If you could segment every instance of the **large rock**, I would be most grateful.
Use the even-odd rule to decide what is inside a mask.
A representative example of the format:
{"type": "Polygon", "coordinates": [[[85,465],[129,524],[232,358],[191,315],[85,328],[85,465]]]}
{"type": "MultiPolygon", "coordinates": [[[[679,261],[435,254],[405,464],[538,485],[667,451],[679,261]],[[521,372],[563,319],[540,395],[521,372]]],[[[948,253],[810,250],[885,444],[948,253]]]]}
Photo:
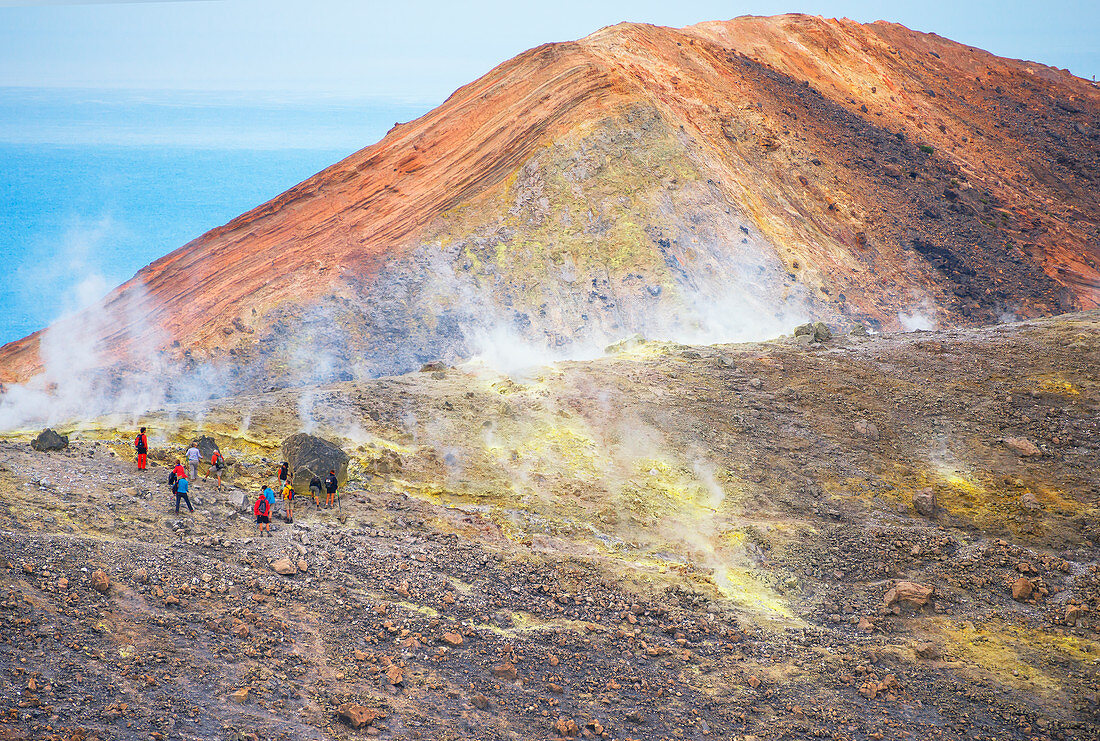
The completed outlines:
{"type": "Polygon", "coordinates": [[[1012,586],[1012,596],[1015,601],[1023,601],[1029,599],[1032,595],[1034,590],[1034,586],[1030,579],[1024,576],[1019,576],[1012,586]]]}
{"type": "Polygon", "coordinates": [[[271,569],[280,575],[291,576],[298,573],[298,569],[295,563],[285,556],[274,561],[270,565],[271,569]]]}
{"type": "Polygon", "coordinates": [[[196,446],[200,451],[204,461],[209,462],[214,451],[216,450],[220,452],[220,448],[215,440],[212,436],[205,435],[196,439],[196,446]]]}
{"type": "Polygon", "coordinates": [[[899,581],[885,594],[883,599],[885,607],[890,608],[896,613],[900,611],[901,606],[906,605],[918,609],[927,604],[934,592],[934,587],[906,581],[899,581]]]}
{"type": "Polygon", "coordinates": [[[925,642],[918,645],[915,650],[916,656],[919,658],[933,661],[937,661],[943,658],[942,650],[936,644],[929,642],[925,642]]]}
{"type": "Polygon", "coordinates": [[[925,488],[918,491],[913,494],[913,505],[918,514],[927,517],[933,517],[937,509],[937,501],[935,493],[932,488],[925,488]]]}
{"type": "Polygon", "coordinates": [[[293,485],[298,492],[308,492],[309,481],[315,475],[323,480],[330,470],[335,470],[338,481],[343,484],[346,479],[349,456],[336,444],[318,437],[299,432],[283,441],[282,448],[284,459],[290,464],[293,475],[293,485]]]}
{"type": "Polygon", "coordinates": [[[42,452],[45,451],[56,451],[65,449],[68,445],[68,437],[60,435],[50,428],[47,428],[39,434],[31,444],[32,449],[42,452]]]}
{"type": "Polygon", "coordinates": [[[106,594],[110,588],[110,581],[108,575],[102,570],[96,570],[92,575],[91,582],[94,589],[101,594],[106,594]]]}
{"type": "Polygon", "coordinates": [[[794,333],[795,339],[806,343],[813,342],[825,342],[832,339],[832,334],[828,327],[822,322],[815,322],[801,325],[795,328],[794,333]]]}
{"type": "Polygon", "coordinates": [[[337,714],[340,720],[353,728],[359,729],[372,724],[375,720],[384,719],[386,714],[372,708],[352,703],[344,703],[337,708],[337,714]]]}
{"type": "Polygon", "coordinates": [[[1040,449],[1032,442],[1026,438],[1016,437],[1012,437],[1004,439],[1004,445],[1021,457],[1032,457],[1041,455],[1040,449]]]}
{"type": "Polygon", "coordinates": [[[238,489],[234,489],[229,492],[228,499],[231,505],[238,510],[248,511],[250,509],[251,503],[248,498],[248,495],[242,490],[238,489]]]}

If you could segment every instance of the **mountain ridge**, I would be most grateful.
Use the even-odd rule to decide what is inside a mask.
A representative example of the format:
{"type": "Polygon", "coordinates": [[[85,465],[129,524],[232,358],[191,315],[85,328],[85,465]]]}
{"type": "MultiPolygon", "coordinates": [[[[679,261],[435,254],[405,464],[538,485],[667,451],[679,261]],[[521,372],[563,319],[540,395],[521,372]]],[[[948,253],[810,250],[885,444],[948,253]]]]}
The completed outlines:
{"type": "MultiPolygon", "coordinates": [[[[454,92],[442,105],[273,199],[150,264],[108,298],[95,325],[102,366],[139,370],[153,357],[176,374],[208,362],[251,367],[229,381],[242,387],[303,381],[302,373],[286,369],[300,353],[327,352],[335,358],[323,380],[401,372],[435,356],[452,360],[482,351],[475,337],[505,330],[509,340],[558,350],[640,331],[660,335],[694,332],[725,339],[773,334],[800,318],[898,328],[902,314],[918,313],[931,324],[985,324],[1003,315],[1035,316],[1097,306],[1100,299],[1097,129],[1100,124],[1100,94],[1094,85],[1048,67],[1006,59],[902,26],[792,15],[700,23],[680,30],[632,23],[606,27],[576,41],[542,45],[509,60],[454,92]],[[699,307],[729,300],[731,322],[707,316],[699,307]],[[302,316],[317,332],[294,329],[302,316]]],[[[0,348],[0,381],[23,382],[43,370],[38,333],[0,348]]]]}

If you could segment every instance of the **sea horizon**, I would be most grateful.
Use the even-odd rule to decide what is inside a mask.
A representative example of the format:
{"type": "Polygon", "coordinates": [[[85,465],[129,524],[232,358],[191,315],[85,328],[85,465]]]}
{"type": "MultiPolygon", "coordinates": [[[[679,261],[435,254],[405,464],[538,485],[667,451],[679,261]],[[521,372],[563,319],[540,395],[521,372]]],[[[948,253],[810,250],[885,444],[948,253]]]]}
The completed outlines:
{"type": "Polygon", "coordinates": [[[0,250],[6,270],[0,272],[0,345],[17,340],[100,298],[150,263],[380,139],[397,121],[407,121],[429,110],[430,104],[377,99],[351,100],[321,96],[312,100],[299,96],[211,94],[0,87],[0,250]]]}

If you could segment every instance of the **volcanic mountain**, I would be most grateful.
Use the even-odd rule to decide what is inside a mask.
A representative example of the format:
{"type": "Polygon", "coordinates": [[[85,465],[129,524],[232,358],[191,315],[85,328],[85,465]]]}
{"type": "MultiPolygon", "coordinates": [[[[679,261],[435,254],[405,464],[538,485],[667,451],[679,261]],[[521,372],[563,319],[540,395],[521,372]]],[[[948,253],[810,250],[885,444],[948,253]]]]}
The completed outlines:
{"type": "Polygon", "coordinates": [[[436,109],[271,200],[150,264],[93,310],[0,349],[0,382],[23,382],[45,371],[45,382],[64,382],[48,361],[70,356],[79,336],[86,369],[222,369],[218,384],[242,389],[404,372],[430,359],[452,360],[480,352],[594,347],[633,332],[696,341],[756,339],[780,333],[806,318],[884,328],[986,324],[1009,315],[1031,317],[1100,306],[1100,88],[1061,69],[1005,58],[899,25],[787,15],[700,24],[682,29],[620,23],[574,42],[543,45],[519,55],[459,90],[436,109]]]}

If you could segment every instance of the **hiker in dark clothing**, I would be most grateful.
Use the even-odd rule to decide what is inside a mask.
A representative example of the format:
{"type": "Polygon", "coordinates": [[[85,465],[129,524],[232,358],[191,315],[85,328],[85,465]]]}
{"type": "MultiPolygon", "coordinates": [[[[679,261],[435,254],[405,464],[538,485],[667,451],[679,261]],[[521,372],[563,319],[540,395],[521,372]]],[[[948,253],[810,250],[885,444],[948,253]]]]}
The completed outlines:
{"type": "Polygon", "coordinates": [[[278,477],[281,486],[286,484],[289,478],[289,466],[288,462],[284,461],[281,465],[278,472],[278,477]]]}
{"type": "Polygon", "coordinates": [[[309,483],[309,489],[314,499],[316,506],[320,507],[319,497],[323,490],[323,485],[321,480],[318,476],[314,475],[309,483]]]}
{"type": "Polygon", "coordinates": [[[334,470],[330,470],[328,476],[326,477],[325,484],[327,495],[327,506],[332,507],[335,501],[338,488],[338,481],[336,476],[334,470]]]}
{"type": "Polygon", "coordinates": [[[192,513],[195,511],[188,496],[189,484],[187,477],[181,477],[176,480],[173,488],[176,495],[176,512],[178,515],[181,500],[185,502],[192,513]]]}

